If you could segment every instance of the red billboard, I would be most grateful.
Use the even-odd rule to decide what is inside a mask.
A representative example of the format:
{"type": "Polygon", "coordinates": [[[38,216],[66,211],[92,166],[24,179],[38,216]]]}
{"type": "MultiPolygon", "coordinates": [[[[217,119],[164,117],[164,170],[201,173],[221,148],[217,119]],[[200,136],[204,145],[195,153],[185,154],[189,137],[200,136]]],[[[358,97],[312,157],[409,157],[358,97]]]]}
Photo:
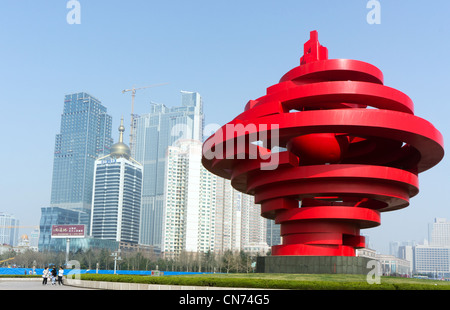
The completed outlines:
{"type": "Polygon", "coordinates": [[[85,225],[52,225],[52,229],[51,236],[53,238],[84,238],[85,236],[85,225]]]}

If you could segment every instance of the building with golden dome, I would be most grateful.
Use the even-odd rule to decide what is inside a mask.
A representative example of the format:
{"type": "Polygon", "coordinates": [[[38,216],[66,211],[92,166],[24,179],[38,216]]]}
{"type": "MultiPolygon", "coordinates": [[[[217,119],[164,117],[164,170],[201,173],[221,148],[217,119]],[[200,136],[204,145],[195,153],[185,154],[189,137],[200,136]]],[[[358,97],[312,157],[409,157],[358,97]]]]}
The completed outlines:
{"type": "Polygon", "coordinates": [[[95,164],[93,194],[90,224],[90,235],[95,238],[113,240],[118,242],[139,243],[139,235],[140,213],[142,186],[142,165],[132,158],[129,147],[123,141],[123,134],[125,130],[122,119],[119,128],[119,141],[112,146],[110,154],[96,160],[95,164]]]}

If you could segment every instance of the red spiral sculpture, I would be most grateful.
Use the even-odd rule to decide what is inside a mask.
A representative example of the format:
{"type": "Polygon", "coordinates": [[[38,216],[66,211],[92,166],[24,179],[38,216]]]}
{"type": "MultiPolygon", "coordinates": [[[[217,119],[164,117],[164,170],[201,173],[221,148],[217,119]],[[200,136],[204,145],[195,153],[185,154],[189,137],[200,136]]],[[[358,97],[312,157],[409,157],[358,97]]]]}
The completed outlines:
{"type": "Polygon", "coordinates": [[[299,66],[286,73],[277,84],[268,88],[265,96],[248,102],[243,113],[214,133],[203,145],[203,165],[212,173],[231,180],[233,187],[242,192],[253,195],[256,203],[261,205],[261,215],[281,225],[282,245],[272,246],[272,255],[355,256],[355,249],[365,247],[364,237],[360,235],[360,230],[380,225],[380,213],[408,207],[410,198],[418,194],[418,174],[436,165],[444,157],[443,138],[431,123],[414,115],[413,103],[409,97],[400,91],[383,85],[383,74],[377,67],[360,61],[344,59],[328,59],[328,50],[319,44],[317,32],[313,30],[309,41],[304,44],[304,53],[299,66]]]}

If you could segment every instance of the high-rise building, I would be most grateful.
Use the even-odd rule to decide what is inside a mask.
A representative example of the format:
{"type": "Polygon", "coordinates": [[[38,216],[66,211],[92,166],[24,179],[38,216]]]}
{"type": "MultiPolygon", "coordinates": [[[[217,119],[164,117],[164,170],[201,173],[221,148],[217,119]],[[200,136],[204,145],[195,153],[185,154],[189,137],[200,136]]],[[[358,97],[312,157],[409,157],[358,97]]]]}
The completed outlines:
{"type": "Polygon", "coordinates": [[[178,140],[174,146],[169,146],[166,170],[165,195],[165,208],[163,224],[163,252],[169,256],[178,256],[182,251],[191,252],[206,252],[214,250],[215,224],[215,204],[216,177],[204,168],[201,162],[202,143],[197,140],[178,140]]]}
{"type": "Polygon", "coordinates": [[[397,256],[398,258],[398,253],[400,245],[400,242],[396,241],[390,241],[389,244],[389,255],[397,256]]]}
{"type": "Polygon", "coordinates": [[[396,256],[409,262],[409,268],[411,271],[414,270],[413,261],[414,263],[414,247],[405,243],[400,246],[398,251],[398,255],[396,255],[396,256]]]}
{"type": "Polygon", "coordinates": [[[64,108],[61,116],[60,133],[56,135],[55,143],[53,169],[50,207],[41,208],[41,213],[39,243],[39,250],[60,250],[63,245],[60,239],[51,239],[51,226],[66,224],[84,224],[89,230],[89,218],[92,199],[93,180],[95,159],[109,153],[112,144],[111,129],[112,117],[108,115],[106,107],[102,105],[100,101],[87,93],[81,92],[66,95],[64,99],[64,108]]]}
{"type": "Polygon", "coordinates": [[[179,139],[192,139],[202,141],[203,124],[204,120],[201,96],[195,92],[181,92],[182,102],[181,106],[169,108],[162,104],[151,103],[150,113],[135,117],[133,127],[133,140],[132,157],[143,165],[143,186],[141,212],[140,243],[162,248],[163,221],[165,209],[164,196],[165,173],[168,147],[179,139]]]}
{"type": "Polygon", "coordinates": [[[32,231],[31,232],[29,242],[30,240],[30,246],[35,249],[38,249],[39,235],[40,233],[38,228],[37,228],[32,231]]]}
{"type": "Polygon", "coordinates": [[[223,253],[228,250],[237,251],[243,250],[250,252],[266,253],[268,249],[266,241],[266,220],[260,216],[260,206],[254,203],[254,197],[240,192],[233,188],[230,181],[214,175],[204,168],[201,162],[202,154],[202,143],[198,140],[178,140],[174,145],[168,147],[164,201],[165,207],[163,226],[163,252],[167,255],[179,255],[182,251],[191,252],[210,252],[223,253]]]}
{"type": "Polygon", "coordinates": [[[235,208],[238,212],[240,219],[238,223],[239,238],[239,249],[254,254],[266,254],[269,249],[266,239],[267,231],[267,220],[261,216],[261,209],[260,205],[254,203],[254,196],[245,194],[234,190],[234,194],[235,208]]]}
{"type": "Polygon", "coordinates": [[[228,250],[235,251],[243,250],[247,252],[261,253],[265,254],[269,249],[266,241],[267,229],[266,219],[260,216],[260,205],[254,203],[254,197],[238,191],[233,188],[230,180],[224,179],[218,176],[217,180],[216,191],[215,240],[214,251],[220,254],[228,250]]]}
{"type": "Polygon", "coordinates": [[[1,212],[0,213],[0,245],[3,244],[7,244],[12,246],[16,246],[19,240],[19,220],[18,220],[12,215],[7,213],[1,212]]]}
{"type": "Polygon", "coordinates": [[[434,222],[428,225],[429,243],[432,246],[450,246],[450,222],[449,222],[444,218],[435,218],[434,222]]]}
{"type": "Polygon", "coordinates": [[[93,238],[114,240],[120,242],[133,243],[137,244],[139,240],[140,210],[141,204],[142,174],[142,166],[132,158],[130,156],[130,150],[127,145],[123,143],[123,136],[124,128],[122,119],[119,129],[120,134],[118,143],[114,144],[109,155],[100,158],[95,161],[95,167],[92,206],[91,212],[90,233],[93,238]]]}
{"type": "Polygon", "coordinates": [[[215,240],[215,252],[220,254],[225,252],[227,250],[239,250],[239,245],[236,241],[240,240],[240,235],[238,229],[240,221],[240,216],[235,207],[235,198],[236,191],[233,189],[229,180],[222,178],[217,178],[216,193],[216,217],[215,240]]]}
{"type": "Polygon", "coordinates": [[[112,117],[107,114],[107,110],[99,100],[86,93],[83,92],[65,95],[64,108],[61,118],[60,133],[56,135],[51,195],[51,207],[58,207],[89,212],[92,198],[92,190],[94,167],[95,160],[100,156],[109,153],[112,142],[111,131],[112,117]]]}

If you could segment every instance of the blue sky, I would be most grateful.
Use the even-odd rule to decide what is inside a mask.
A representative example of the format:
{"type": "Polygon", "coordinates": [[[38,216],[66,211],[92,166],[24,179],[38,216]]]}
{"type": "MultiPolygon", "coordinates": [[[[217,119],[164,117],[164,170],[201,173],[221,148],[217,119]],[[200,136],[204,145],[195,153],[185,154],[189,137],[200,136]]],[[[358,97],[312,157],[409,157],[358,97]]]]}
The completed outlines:
{"type": "MultiPolygon", "coordinates": [[[[81,0],[81,25],[69,25],[65,19],[69,11],[66,0],[37,0],[31,1],[1,0],[0,5],[0,97],[3,147],[0,157],[4,167],[0,181],[1,211],[12,213],[25,225],[39,225],[40,208],[49,204],[50,196],[54,141],[59,128],[65,94],[84,91],[100,99],[113,117],[113,133],[116,141],[120,118],[123,114],[127,125],[131,108],[131,94],[122,94],[122,89],[164,83],[168,85],[137,91],[135,113],[146,113],[150,100],[171,106],[180,105],[180,90],[197,91],[202,95],[205,104],[206,124],[225,124],[242,111],[247,101],[264,95],[267,87],[277,83],[282,75],[298,65],[311,30],[318,30],[320,43],[328,48],[330,58],[349,58],[368,62],[383,70],[386,85],[404,92],[414,100],[416,114],[434,124],[443,133],[445,141],[450,134],[448,90],[449,86],[450,2],[443,0],[428,1],[381,0],[381,24],[368,25],[365,17],[369,12],[366,0],[271,1],[217,1],[81,0]]],[[[420,175],[420,192],[406,209],[383,214],[381,227],[363,231],[376,249],[386,252],[389,241],[421,240],[427,236],[427,224],[437,217],[450,218],[450,208],[446,194],[449,187],[449,160],[445,158],[438,166],[420,175]]]]}

